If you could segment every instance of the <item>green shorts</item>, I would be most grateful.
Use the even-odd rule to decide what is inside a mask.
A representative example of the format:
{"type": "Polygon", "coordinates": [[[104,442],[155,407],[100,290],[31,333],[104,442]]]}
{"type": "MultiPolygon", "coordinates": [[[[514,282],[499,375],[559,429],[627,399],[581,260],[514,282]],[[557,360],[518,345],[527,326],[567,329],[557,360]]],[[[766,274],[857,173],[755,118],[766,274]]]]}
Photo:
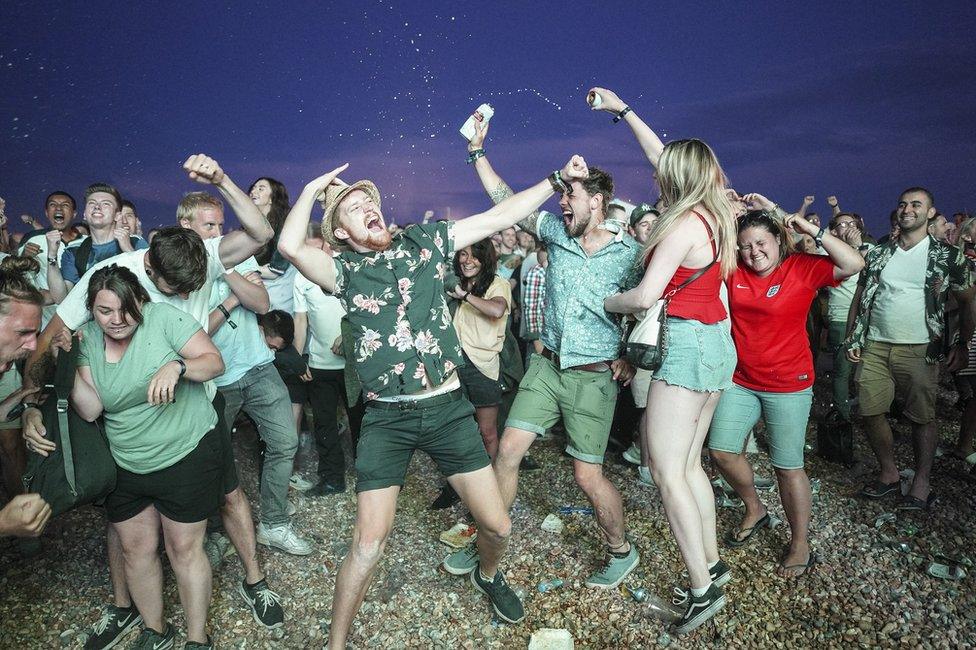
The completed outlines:
{"type": "Polygon", "coordinates": [[[427,453],[436,463],[440,472],[446,477],[478,470],[490,465],[490,461],[474,417],[474,408],[459,389],[449,393],[415,401],[397,402],[369,401],[366,405],[358,443],[356,461],[357,479],[356,492],[362,492],[395,486],[402,486],[414,451],[419,449],[427,453]]]}
{"type": "Polygon", "coordinates": [[[542,434],[562,417],[568,440],[566,451],[575,458],[589,463],[602,464],[613,419],[618,387],[610,371],[598,372],[568,369],[561,370],[549,359],[540,355],[532,355],[506,422],[506,426],[521,429],[538,435],[542,434]]]}

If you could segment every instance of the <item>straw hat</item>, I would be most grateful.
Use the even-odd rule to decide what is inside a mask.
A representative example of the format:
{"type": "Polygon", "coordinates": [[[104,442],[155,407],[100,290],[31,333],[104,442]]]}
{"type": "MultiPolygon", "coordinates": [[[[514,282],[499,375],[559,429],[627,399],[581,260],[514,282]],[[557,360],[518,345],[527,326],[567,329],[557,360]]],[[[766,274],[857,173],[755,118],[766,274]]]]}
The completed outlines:
{"type": "Polygon", "coordinates": [[[324,192],[324,197],[320,198],[324,211],[321,228],[323,238],[333,247],[345,245],[335,237],[334,231],[338,225],[337,210],[339,203],[351,192],[358,189],[364,191],[376,205],[379,209],[381,205],[381,197],[375,184],[368,180],[360,180],[348,185],[329,185],[324,192]]]}

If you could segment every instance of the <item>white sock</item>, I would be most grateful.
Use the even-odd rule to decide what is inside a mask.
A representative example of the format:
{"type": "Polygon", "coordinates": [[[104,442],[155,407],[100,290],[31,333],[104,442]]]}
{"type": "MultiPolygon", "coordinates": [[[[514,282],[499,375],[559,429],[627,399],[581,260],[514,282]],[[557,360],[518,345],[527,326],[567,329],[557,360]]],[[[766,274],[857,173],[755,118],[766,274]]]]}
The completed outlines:
{"type": "Polygon", "coordinates": [[[493,577],[488,577],[482,572],[480,568],[479,569],[479,575],[483,581],[488,582],[493,582],[493,577]]]}
{"type": "Polygon", "coordinates": [[[702,598],[711,586],[711,582],[708,586],[701,588],[692,588],[691,591],[692,595],[697,598],[702,598]]]}
{"type": "Polygon", "coordinates": [[[715,561],[715,562],[708,564],[708,568],[710,572],[717,564],[718,564],[720,560],[715,561]]]}

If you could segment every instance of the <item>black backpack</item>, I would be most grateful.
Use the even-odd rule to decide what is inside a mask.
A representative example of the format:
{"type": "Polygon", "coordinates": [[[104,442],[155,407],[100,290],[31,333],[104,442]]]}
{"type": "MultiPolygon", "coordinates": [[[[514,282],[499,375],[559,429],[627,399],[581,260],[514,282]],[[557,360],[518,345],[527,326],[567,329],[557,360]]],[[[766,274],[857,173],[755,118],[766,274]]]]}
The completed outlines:
{"type": "MultiPolygon", "coordinates": [[[[89,267],[88,262],[92,252],[93,244],[91,237],[87,237],[75,248],[74,255],[75,266],[79,279],[85,274],[89,267]]],[[[135,250],[140,239],[134,236],[130,236],[130,243],[135,250]]]]}
{"type": "Polygon", "coordinates": [[[75,378],[79,341],[74,341],[70,352],[61,351],[58,356],[53,385],[45,386],[46,398],[40,407],[47,438],[56,444],[56,449],[45,458],[37,453],[29,453],[26,471],[22,479],[27,493],[39,493],[52,508],[53,517],[79,506],[100,501],[115,489],[116,477],[116,465],[100,420],[95,422],[87,422],[69,405],[69,397],[75,378]]]}

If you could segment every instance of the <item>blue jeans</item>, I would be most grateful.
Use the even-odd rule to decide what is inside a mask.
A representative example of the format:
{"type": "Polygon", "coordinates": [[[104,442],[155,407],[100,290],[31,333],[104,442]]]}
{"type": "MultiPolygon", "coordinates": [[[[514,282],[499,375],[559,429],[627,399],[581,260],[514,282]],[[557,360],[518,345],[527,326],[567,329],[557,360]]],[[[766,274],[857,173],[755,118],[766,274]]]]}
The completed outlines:
{"type": "Polygon", "coordinates": [[[232,428],[238,413],[242,410],[255,422],[259,436],[266,446],[264,465],[260,483],[260,520],[267,526],[277,526],[288,522],[287,507],[287,497],[294,459],[298,448],[298,437],[287,388],[272,363],[251,368],[239,381],[217,388],[225,401],[224,415],[228,427],[232,428]]]}

